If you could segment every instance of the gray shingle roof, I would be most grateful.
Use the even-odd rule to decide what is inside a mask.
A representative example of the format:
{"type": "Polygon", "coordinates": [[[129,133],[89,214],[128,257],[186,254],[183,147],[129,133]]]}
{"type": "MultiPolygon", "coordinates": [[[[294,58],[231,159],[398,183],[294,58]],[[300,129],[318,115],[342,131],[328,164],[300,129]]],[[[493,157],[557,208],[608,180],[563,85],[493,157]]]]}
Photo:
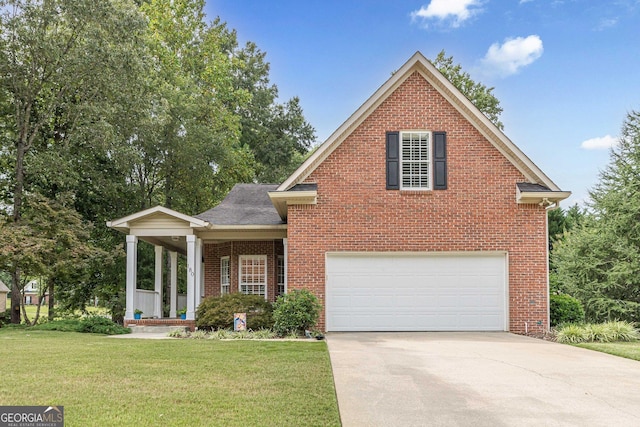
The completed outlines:
{"type": "Polygon", "coordinates": [[[275,225],[284,224],[273,205],[267,192],[274,191],[278,188],[278,184],[236,184],[221,203],[218,206],[194,216],[215,225],[275,225]]]}
{"type": "Polygon", "coordinates": [[[522,192],[553,192],[552,190],[545,186],[539,184],[529,183],[517,183],[518,188],[522,192]]]}

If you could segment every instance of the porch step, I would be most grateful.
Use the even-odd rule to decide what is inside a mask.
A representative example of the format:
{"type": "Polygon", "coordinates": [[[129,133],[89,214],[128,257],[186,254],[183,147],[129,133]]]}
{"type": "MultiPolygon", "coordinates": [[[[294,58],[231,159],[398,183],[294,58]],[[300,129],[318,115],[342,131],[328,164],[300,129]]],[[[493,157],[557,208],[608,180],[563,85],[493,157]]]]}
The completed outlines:
{"type": "Polygon", "coordinates": [[[167,334],[173,331],[183,331],[189,327],[185,326],[162,325],[129,325],[128,327],[131,329],[132,333],[153,333],[158,334],[162,333],[167,334]]]}

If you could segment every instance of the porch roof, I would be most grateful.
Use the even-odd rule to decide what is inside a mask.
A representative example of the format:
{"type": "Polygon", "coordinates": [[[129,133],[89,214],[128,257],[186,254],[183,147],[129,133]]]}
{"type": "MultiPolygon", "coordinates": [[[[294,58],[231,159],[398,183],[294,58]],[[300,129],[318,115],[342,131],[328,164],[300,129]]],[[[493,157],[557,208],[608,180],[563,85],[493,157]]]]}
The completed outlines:
{"type": "Polygon", "coordinates": [[[159,206],[135,213],[126,217],[107,222],[107,226],[122,232],[134,235],[151,244],[163,246],[170,250],[185,254],[186,248],[185,236],[194,235],[206,241],[283,239],[287,237],[287,225],[272,202],[269,193],[277,188],[278,184],[237,184],[219,205],[197,215],[190,216],[159,206]]]}

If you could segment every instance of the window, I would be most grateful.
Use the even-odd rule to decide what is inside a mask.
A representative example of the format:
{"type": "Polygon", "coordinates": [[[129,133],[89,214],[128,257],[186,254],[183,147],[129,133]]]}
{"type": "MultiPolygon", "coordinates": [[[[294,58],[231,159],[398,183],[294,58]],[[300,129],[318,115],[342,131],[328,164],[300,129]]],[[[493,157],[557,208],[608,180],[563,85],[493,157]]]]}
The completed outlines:
{"type": "Polygon", "coordinates": [[[431,171],[430,144],[430,132],[401,132],[401,188],[412,190],[426,190],[431,189],[431,182],[430,175],[431,171]]]}
{"type": "Polygon", "coordinates": [[[284,256],[278,256],[277,259],[277,295],[283,295],[285,292],[285,269],[284,256]]]}
{"type": "Polygon", "coordinates": [[[222,257],[221,260],[220,271],[221,295],[230,293],[230,257],[222,257]]]}
{"type": "Polygon", "coordinates": [[[240,268],[239,269],[239,289],[241,293],[266,296],[267,272],[267,259],[266,255],[244,255],[239,257],[240,268]]]}

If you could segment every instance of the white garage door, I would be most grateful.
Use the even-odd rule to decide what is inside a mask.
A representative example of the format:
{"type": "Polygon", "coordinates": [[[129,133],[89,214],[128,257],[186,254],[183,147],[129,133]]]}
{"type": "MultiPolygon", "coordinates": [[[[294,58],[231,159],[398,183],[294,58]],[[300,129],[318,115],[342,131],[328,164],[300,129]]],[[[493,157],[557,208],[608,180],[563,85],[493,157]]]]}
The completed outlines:
{"type": "Polygon", "coordinates": [[[460,255],[410,254],[362,254],[336,253],[326,256],[326,315],[327,331],[507,331],[506,302],[506,254],[485,255],[477,253],[460,255]]]}

